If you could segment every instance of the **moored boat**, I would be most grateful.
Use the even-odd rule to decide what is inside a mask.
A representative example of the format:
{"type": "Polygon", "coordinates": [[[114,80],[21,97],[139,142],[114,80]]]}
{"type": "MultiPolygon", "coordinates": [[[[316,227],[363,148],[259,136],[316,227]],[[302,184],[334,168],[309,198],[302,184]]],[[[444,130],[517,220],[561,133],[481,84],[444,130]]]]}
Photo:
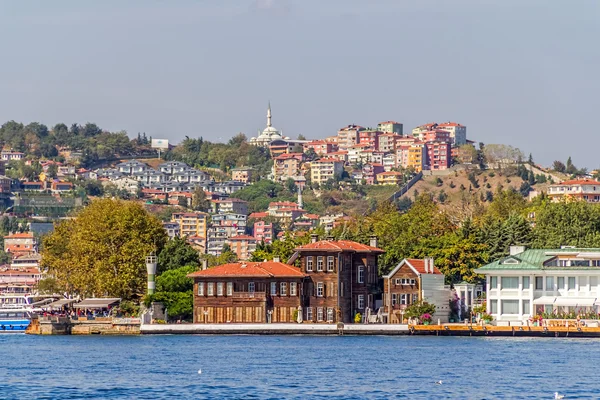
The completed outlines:
{"type": "Polygon", "coordinates": [[[24,333],[28,326],[30,322],[31,314],[29,310],[22,308],[5,307],[0,309],[0,333],[24,333]]]}

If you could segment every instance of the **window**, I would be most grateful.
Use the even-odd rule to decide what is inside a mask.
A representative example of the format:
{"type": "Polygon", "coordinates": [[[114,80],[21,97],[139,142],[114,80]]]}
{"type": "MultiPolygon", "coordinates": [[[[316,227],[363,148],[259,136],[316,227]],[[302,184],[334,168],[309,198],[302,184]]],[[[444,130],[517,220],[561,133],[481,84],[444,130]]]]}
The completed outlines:
{"type": "Polygon", "coordinates": [[[529,276],[525,276],[524,278],[523,276],[523,290],[528,290],[530,285],[530,278],[529,276]]]}
{"type": "Polygon", "coordinates": [[[490,303],[490,308],[491,314],[497,314],[498,312],[498,300],[491,300],[490,303]]]}
{"type": "Polygon", "coordinates": [[[312,321],[313,319],[313,309],[312,307],[308,307],[306,310],[306,317],[308,321],[312,321]]]}
{"type": "Polygon", "coordinates": [[[490,289],[496,289],[497,287],[497,277],[495,276],[491,276],[490,279],[490,289]]]}
{"type": "Polygon", "coordinates": [[[313,256],[307,256],[306,259],[306,271],[313,271],[313,256]]]}
{"type": "Polygon", "coordinates": [[[535,290],[543,290],[543,277],[535,277],[535,290]]]}
{"type": "Polygon", "coordinates": [[[281,282],[280,287],[280,296],[287,296],[287,283],[285,282],[281,282]]]}
{"type": "Polygon", "coordinates": [[[214,287],[212,282],[208,282],[207,285],[207,295],[209,296],[213,296],[214,294],[214,287]]]}
{"type": "Polygon", "coordinates": [[[297,283],[295,282],[290,282],[290,296],[296,296],[297,294],[297,283]]]}
{"type": "Polygon", "coordinates": [[[249,282],[248,285],[248,292],[253,293],[255,292],[255,283],[253,282],[249,282]]]}
{"type": "Polygon", "coordinates": [[[519,314],[519,301],[517,300],[502,300],[501,305],[502,303],[502,314],[519,314]]]}
{"type": "Polygon", "coordinates": [[[322,256],[318,256],[317,259],[317,271],[323,271],[323,258],[322,256]]]}
{"type": "Polygon", "coordinates": [[[327,271],[329,272],[333,272],[334,270],[334,257],[332,256],[328,256],[327,259],[327,271]]]}
{"type": "Polygon", "coordinates": [[[227,296],[232,296],[233,292],[233,282],[228,282],[227,285],[227,296]]]}
{"type": "Polygon", "coordinates": [[[358,283],[364,283],[364,266],[359,266],[358,269],[358,283]]]}
{"type": "Polygon", "coordinates": [[[333,322],[334,320],[334,312],[333,308],[329,307],[328,309],[327,307],[327,322],[333,322]]]}
{"type": "Polygon", "coordinates": [[[391,304],[392,306],[396,305],[397,301],[397,296],[394,292],[391,296],[391,304]]]}
{"type": "Polygon", "coordinates": [[[522,310],[522,314],[527,315],[525,314],[530,314],[530,301],[528,300],[523,300],[522,310]]]}
{"type": "Polygon", "coordinates": [[[413,304],[417,302],[418,302],[418,294],[413,294],[412,298],[412,302],[413,304]]]}
{"type": "Polygon", "coordinates": [[[198,295],[200,296],[204,296],[204,284],[203,282],[199,282],[198,285],[198,295]]]}
{"type": "Polygon", "coordinates": [[[324,286],[323,282],[318,282],[317,285],[317,297],[323,297],[324,293],[324,286]]]}
{"type": "Polygon", "coordinates": [[[546,277],[546,291],[553,291],[554,289],[554,277],[546,277]]]}
{"type": "Polygon", "coordinates": [[[501,277],[501,289],[518,289],[519,280],[518,277],[501,277]]]}
{"type": "Polygon", "coordinates": [[[398,278],[396,278],[395,281],[395,285],[400,285],[401,280],[398,278]]]}
{"type": "Polygon", "coordinates": [[[568,289],[570,290],[574,290],[576,282],[575,277],[568,277],[568,289]]]}
{"type": "Polygon", "coordinates": [[[344,295],[344,282],[340,282],[340,296],[343,297],[344,295]]]}
{"type": "Polygon", "coordinates": [[[407,300],[409,295],[407,294],[401,294],[400,297],[400,303],[401,305],[405,305],[407,304],[407,300]]]}
{"type": "Polygon", "coordinates": [[[565,285],[565,282],[564,277],[558,277],[557,280],[557,286],[558,290],[560,290],[564,289],[565,285]]]}
{"type": "Polygon", "coordinates": [[[271,296],[275,296],[277,291],[277,283],[275,282],[271,282],[270,287],[270,292],[271,296]]]}
{"type": "Polygon", "coordinates": [[[414,279],[410,279],[410,283],[411,285],[415,285],[416,284],[416,280],[414,279]]]}
{"type": "Polygon", "coordinates": [[[357,308],[360,309],[364,309],[364,295],[358,295],[357,298],[357,308]]]}
{"type": "Polygon", "coordinates": [[[217,285],[217,296],[223,296],[223,292],[224,286],[223,282],[218,282],[217,285]]]}
{"type": "Polygon", "coordinates": [[[322,307],[318,307],[317,310],[317,321],[319,322],[323,321],[323,309],[322,307]]]}

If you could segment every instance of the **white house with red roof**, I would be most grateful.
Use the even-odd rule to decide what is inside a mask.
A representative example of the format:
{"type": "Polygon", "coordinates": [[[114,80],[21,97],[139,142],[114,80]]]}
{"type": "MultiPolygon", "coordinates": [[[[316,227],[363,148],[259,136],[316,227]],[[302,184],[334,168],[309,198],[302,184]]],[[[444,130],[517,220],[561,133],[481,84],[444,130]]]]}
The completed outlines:
{"type": "Polygon", "coordinates": [[[564,198],[583,200],[592,203],[600,202],[600,182],[589,179],[576,179],[562,182],[562,183],[550,185],[548,188],[548,196],[554,201],[558,201],[564,198]]]}
{"type": "Polygon", "coordinates": [[[423,301],[435,305],[436,309],[434,320],[438,319],[442,322],[448,322],[450,313],[449,303],[451,296],[450,286],[445,285],[445,277],[435,265],[432,257],[423,259],[404,259],[391,271],[383,277],[384,284],[383,303],[388,323],[405,323],[403,316],[405,309],[416,302],[423,301]]]}

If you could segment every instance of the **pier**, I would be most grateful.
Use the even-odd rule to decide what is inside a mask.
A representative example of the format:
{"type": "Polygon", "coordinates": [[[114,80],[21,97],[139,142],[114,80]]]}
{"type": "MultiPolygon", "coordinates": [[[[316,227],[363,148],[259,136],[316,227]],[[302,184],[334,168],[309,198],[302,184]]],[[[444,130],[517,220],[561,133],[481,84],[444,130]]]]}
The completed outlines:
{"type": "Polygon", "coordinates": [[[145,324],[141,326],[141,334],[212,334],[223,335],[227,334],[262,335],[406,335],[410,334],[408,325],[349,324],[305,324],[283,323],[234,323],[232,324],[145,324]]]}

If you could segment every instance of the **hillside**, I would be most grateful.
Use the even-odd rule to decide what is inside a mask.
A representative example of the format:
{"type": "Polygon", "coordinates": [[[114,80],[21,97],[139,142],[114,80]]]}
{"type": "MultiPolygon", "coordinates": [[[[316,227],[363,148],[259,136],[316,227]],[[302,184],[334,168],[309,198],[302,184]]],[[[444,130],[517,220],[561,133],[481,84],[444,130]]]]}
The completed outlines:
{"type": "MultiPolygon", "coordinates": [[[[529,182],[518,175],[515,169],[501,171],[497,170],[473,171],[456,171],[446,176],[425,176],[410,189],[403,197],[414,199],[416,193],[433,193],[435,199],[444,206],[448,206],[460,203],[465,194],[469,194],[485,203],[491,201],[495,192],[499,189],[507,189],[511,188],[517,191],[521,191],[525,182],[529,182]]],[[[538,192],[547,191],[548,182],[531,184],[531,189],[538,192]]]]}

